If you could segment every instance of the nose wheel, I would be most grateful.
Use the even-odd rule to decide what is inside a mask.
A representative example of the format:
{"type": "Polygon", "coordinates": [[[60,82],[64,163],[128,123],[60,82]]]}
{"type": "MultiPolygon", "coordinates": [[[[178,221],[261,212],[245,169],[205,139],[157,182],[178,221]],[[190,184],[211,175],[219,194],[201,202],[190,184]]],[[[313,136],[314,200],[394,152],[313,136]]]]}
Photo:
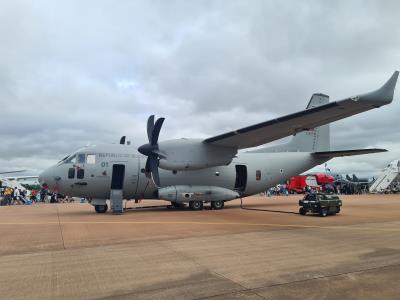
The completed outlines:
{"type": "Polygon", "coordinates": [[[95,206],[95,211],[98,213],[106,213],[108,209],[108,205],[106,204],[104,205],[95,205],[94,208],[95,206]]]}

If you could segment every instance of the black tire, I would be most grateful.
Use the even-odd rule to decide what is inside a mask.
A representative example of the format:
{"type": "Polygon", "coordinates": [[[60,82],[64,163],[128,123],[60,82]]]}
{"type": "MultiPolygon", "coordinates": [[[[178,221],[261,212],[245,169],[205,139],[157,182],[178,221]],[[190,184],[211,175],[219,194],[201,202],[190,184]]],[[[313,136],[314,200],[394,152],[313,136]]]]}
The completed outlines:
{"type": "Polygon", "coordinates": [[[341,209],[340,206],[337,206],[336,209],[337,209],[336,213],[340,213],[341,209]]]}
{"type": "Polygon", "coordinates": [[[202,210],[203,208],[203,201],[195,200],[190,202],[189,201],[189,205],[190,209],[195,210],[202,210]]]}
{"type": "Polygon", "coordinates": [[[108,205],[106,204],[104,205],[95,205],[95,211],[98,213],[106,213],[108,209],[108,205]]]}
{"type": "Polygon", "coordinates": [[[328,214],[328,209],[326,208],[321,208],[320,215],[322,217],[326,217],[328,214]]]}
{"type": "Polygon", "coordinates": [[[185,207],[184,203],[172,202],[171,203],[171,204],[174,208],[179,209],[183,209],[185,207]]]}
{"type": "Polygon", "coordinates": [[[306,215],[306,211],[305,208],[301,207],[299,210],[299,214],[302,215],[306,215]]]}
{"type": "Polygon", "coordinates": [[[216,209],[216,210],[223,209],[224,207],[224,201],[212,201],[211,204],[211,208],[216,209]]]}

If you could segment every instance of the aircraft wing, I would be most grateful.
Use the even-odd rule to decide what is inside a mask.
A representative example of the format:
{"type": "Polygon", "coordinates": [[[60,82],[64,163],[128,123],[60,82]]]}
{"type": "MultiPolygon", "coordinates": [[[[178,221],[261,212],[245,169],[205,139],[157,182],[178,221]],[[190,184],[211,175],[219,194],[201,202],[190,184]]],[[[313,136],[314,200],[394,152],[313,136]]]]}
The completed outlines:
{"type": "Polygon", "coordinates": [[[359,155],[376,153],[387,152],[387,150],[385,149],[355,149],[351,150],[346,150],[328,151],[316,152],[312,153],[314,157],[321,158],[331,158],[349,156],[359,155]]]}
{"type": "Polygon", "coordinates": [[[27,170],[19,170],[15,171],[10,171],[0,172],[0,174],[10,174],[15,173],[24,172],[27,170]]]}
{"type": "Polygon", "coordinates": [[[334,102],[281,117],[226,133],[205,139],[204,143],[225,147],[232,147],[241,149],[258,146],[288,136],[333,122],[344,118],[388,104],[392,102],[395,88],[399,72],[396,70],[389,80],[379,89],[369,93],[347,98],[343,100],[334,102]]]}

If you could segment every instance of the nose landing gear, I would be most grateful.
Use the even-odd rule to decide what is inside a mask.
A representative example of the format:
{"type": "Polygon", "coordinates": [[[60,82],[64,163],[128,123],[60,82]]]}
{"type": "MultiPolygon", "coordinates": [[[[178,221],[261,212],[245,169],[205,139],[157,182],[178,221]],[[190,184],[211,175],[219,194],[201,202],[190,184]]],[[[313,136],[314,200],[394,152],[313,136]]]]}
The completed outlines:
{"type": "Polygon", "coordinates": [[[102,205],[95,205],[94,208],[95,206],[95,211],[98,213],[106,213],[108,209],[108,205],[106,204],[102,205]]]}

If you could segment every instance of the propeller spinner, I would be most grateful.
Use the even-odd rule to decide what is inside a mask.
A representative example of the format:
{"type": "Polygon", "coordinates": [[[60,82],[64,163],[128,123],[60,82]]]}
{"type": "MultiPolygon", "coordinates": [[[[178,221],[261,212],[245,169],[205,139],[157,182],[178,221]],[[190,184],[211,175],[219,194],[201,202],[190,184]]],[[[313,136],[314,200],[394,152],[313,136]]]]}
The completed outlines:
{"type": "Polygon", "coordinates": [[[143,145],[138,148],[138,151],[142,154],[147,156],[145,168],[146,176],[151,177],[155,185],[158,187],[160,186],[159,171],[158,173],[159,157],[163,155],[159,152],[158,143],[159,134],[163,123],[165,118],[158,118],[154,124],[154,115],[152,115],[148,118],[147,125],[147,132],[149,143],[143,145]]]}

